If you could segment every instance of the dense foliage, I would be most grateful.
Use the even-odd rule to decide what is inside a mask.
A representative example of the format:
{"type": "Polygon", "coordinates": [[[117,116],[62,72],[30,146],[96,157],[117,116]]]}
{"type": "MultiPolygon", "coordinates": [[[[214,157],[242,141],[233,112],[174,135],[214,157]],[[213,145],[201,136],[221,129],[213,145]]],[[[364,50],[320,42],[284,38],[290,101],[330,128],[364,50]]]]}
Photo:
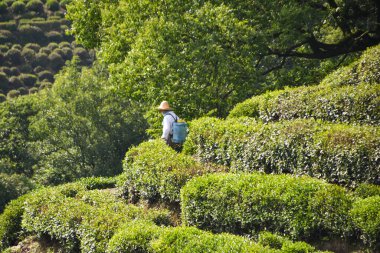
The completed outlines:
{"type": "Polygon", "coordinates": [[[216,174],[193,179],[181,190],[182,212],[183,222],[187,225],[217,232],[229,232],[239,234],[254,234],[260,231],[266,230],[283,234],[299,239],[316,239],[323,235],[336,236],[348,236],[352,234],[352,229],[348,214],[353,201],[343,188],[306,177],[297,178],[287,175],[237,174],[216,174]]]}
{"type": "Polygon", "coordinates": [[[291,173],[297,175],[308,175],[343,185],[354,186],[361,182],[365,182],[379,184],[380,167],[378,160],[380,149],[379,129],[375,127],[325,123],[320,121],[308,120],[283,121],[267,124],[248,118],[235,118],[224,120],[213,118],[202,118],[191,122],[191,130],[184,148],[187,153],[192,154],[206,162],[213,162],[229,166],[233,169],[239,171],[260,171],[268,173],[291,173]]]}
{"type": "MultiPolygon", "coordinates": [[[[334,21],[327,18],[333,10],[326,3],[321,10],[312,4],[305,6],[297,1],[288,0],[285,9],[281,3],[270,3],[266,1],[231,1],[227,0],[201,1],[170,1],[160,2],[123,0],[119,1],[98,0],[93,2],[78,0],[68,6],[68,19],[73,21],[72,32],[78,41],[87,47],[98,49],[100,60],[107,62],[114,81],[136,100],[144,101],[149,105],[155,104],[164,99],[172,101],[173,105],[184,118],[197,117],[206,114],[220,116],[226,116],[229,110],[237,103],[268,88],[316,83],[339,63],[339,57],[326,60],[287,57],[275,55],[273,48],[284,49],[296,41],[302,41],[309,36],[309,32],[315,29],[319,31],[319,36],[324,37],[328,30],[340,30],[333,25],[334,21]],[[301,27],[308,31],[303,35],[301,27]],[[320,26],[326,26],[323,33],[320,26]]],[[[339,42],[340,34],[330,37],[331,42],[339,42]]],[[[351,60],[352,56],[340,60],[347,62],[351,60]]],[[[302,51],[307,51],[311,48],[305,47],[302,51]]]]}
{"type": "Polygon", "coordinates": [[[245,116],[259,118],[265,121],[273,121],[285,119],[302,118],[313,118],[336,122],[359,123],[378,125],[380,121],[380,108],[379,89],[380,78],[379,74],[380,70],[380,47],[376,46],[365,51],[359,60],[355,61],[349,66],[339,69],[325,78],[318,86],[291,88],[269,92],[259,96],[255,96],[243,102],[236,105],[234,109],[230,112],[229,117],[236,117],[245,116]]]}
{"type": "Polygon", "coordinates": [[[66,34],[66,30],[70,28],[70,22],[64,18],[65,8],[67,0],[59,2],[55,0],[42,1],[38,0],[27,0],[23,1],[5,0],[1,0],[0,6],[0,94],[5,96],[9,99],[22,95],[33,93],[37,90],[46,88],[51,86],[54,81],[54,75],[62,68],[66,61],[69,61],[76,55],[81,58],[80,64],[84,66],[90,66],[94,60],[94,54],[90,55],[88,51],[81,46],[75,43],[73,37],[66,34]],[[75,52],[79,50],[84,50],[87,54],[77,55],[75,52]],[[49,78],[45,78],[44,72],[50,74],[49,78]],[[23,76],[29,77],[26,81],[23,76]]]}
{"type": "Polygon", "coordinates": [[[208,168],[203,166],[191,157],[183,154],[179,154],[175,151],[166,145],[165,141],[159,140],[143,142],[138,146],[130,149],[126,154],[124,165],[124,182],[123,189],[125,197],[135,202],[139,199],[147,200],[152,203],[159,201],[159,200],[170,203],[179,203],[180,199],[180,189],[185,185],[188,180],[197,175],[201,175],[217,168],[208,168]]]}

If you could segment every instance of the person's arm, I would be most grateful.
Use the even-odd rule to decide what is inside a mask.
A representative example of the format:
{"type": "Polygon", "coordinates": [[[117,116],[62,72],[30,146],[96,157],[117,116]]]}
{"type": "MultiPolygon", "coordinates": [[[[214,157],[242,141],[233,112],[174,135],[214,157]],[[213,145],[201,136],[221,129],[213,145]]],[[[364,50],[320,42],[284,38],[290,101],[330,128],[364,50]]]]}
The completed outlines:
{"type": "Polygon", "coordinates": [[[161,137],[161,138],[167,140],[169,139],[170,131],[171,125],[170,127],[170,122],[169,117],[167,117],[165,116],[163,120],[163,133],[161,137]]]}

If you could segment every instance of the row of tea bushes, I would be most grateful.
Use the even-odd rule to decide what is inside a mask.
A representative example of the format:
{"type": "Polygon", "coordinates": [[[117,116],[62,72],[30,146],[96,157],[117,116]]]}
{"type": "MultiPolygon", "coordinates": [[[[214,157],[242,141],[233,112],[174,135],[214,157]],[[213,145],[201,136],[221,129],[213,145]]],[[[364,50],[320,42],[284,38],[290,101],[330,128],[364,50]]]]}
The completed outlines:
{"type": "MultiPolygon", "coordinates": [[[[109,239],[110,239],[121,224],[128,221],[136,219],[148,220],[154,222],[159,225],[169,225],[171,221],[170,213],[163,209],[159,210],[153,209],[148,210],[144,208],[126,204],[121,199],[116,197],[108,191],[100,190],[85,190],[88,188],[94,188],[93,181],[89,183],[88,180],[72,183],[61,186],[40,189],[23,196],[19,199],[10,202],[3,213],[0,217],[0,234],[1,250],[15,243],[21,230],[27,233],[42,236],[47,236],[54,240],[58,241],[63,248],[70,252],[77,252],[81,250],[84,252],[104,252],[109,239]]],[[[97,184],[101,188],[105,187],[105,184],[97,184]]]]}
{"type": "Polygon", "coordinates": [[[193,227],[185,227],[165,228],[159,227],[150,222],[133,222],[125,224],[123,228],[118,231],[110,241],[106,253],[138,252],[155,253],[172,253],[181,252],[202,253],[207,252],[230,253],[252,253],[259,252],[263,253],[300,252],[310,252],[308,253],[318,252],[315,248],[308,244],[303,242],[293,242],[282,237],[267,233],[261,237],[258,243],[243,237],[225,233],[219,234],[213,234],[209,232],[203,231],[193,227]],[[272,242],[276,241],[276,245],[272,242]]]}
{"type": "Polygon", "coordinates": [[[146,200],[151,203],[159,201],[163,201],[169,203],[179,203],[180,197],[180,190],[190,178],[215,170],[215,168],[210,168],[203,166],[197,162],[190,156],[178,153],[166,145],[164,141],[160,140],[155,140],[142,143],[136,147],[130,149],[126,154],[124,163],[123,190],[125,197],[135,203],[140,199],[146,200]]]}
{"type": "Polygon", "coordinates": [[[380,124],[380,84],[371,85],[366,83],[355,86],[348,85],[339,87],[323,86],[298,87],[294,88],[287,88],[283,90],[268,92],[262,95],[253,97],[243,102],[236,105],[229,115],[230,119],[243,116],[258,118],[266,122],[302,118],[311,118],[334,122],[339,122],[378,125],[380,124]]]}
{"type": "Polygon", "coordinates": [[[11,201],[0,218],[0,249],[3,250],[12,245],[16,244],[19,239],[21,230],[27,234],[48,237],[58,242],[64,252],[153,252],[252,252],[317,252],[315,248],[303,242],[293,242],[284,238],[266,233],[264,237],[260,236],[259,244],[244,237],[224,233],[217,235],[190,227],[169,227],[170,223],[169,212],[164,210],[148,209],[131,205],[127,205],[107,191],[93,190],[85,190],[98,186],[103,189],[112,179],[90,179],[57,187],[45,188],[27,194],[15,200],[11,201]]]}
{"type": "Polygon", "coordinates": [[[260,231],[268,231],[288,235],[294,239],[311,240],[319,239],[325,236],[329,238],[339,237],[348,238],[359,238],[356,234],[360,230],[360,238],[364,238],[364,243],[373,248],[378,248],[380,240],[380,195],[364,199],[356,199],[342,187],[326,183],[320,180],[307,177],[296,177],[289,175],[269,175],[254,173],[252,174],[212,174],[192,179],[181,191],[182,217],[184,224],[215,232],[228,232],[238,234],[256,234],[260,231]]]}
{"type": "Polygon", "coordinates": [[[236,118],[225,120],[205,117],[191,122],[190,131],[184,146],[184,152],[196,156],[203,162],[210,162],[228,166],[237,171],[258,171],[277,174],[282,173],[291,173],[297,175],[309,175],[313,177],[326,179],[327,181],[353,187],[362,182],[380,184],[380,165],[379,161],[380,153],[380,133],[378,127],[366,126],[356,126],[341,124],[335,124],[312,120],[303,120],[283,121],[275,123],[265,123],[249,118],[236,118]]]}

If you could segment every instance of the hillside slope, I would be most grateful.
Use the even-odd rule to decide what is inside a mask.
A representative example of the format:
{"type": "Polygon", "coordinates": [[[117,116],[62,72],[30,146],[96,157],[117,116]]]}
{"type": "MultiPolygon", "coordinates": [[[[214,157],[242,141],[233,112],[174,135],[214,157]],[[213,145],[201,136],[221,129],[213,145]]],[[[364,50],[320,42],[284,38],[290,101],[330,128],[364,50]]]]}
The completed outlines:
{"type": "Polygon", "coordinates": [[[94,59],[94,54],[86,50],[81,46],[76,44],[73,37],[66,34],[66,32],[70,27],[70,22],[64,18],[66,5],[72,1],[66,0],[59,1],[55,0],[27,0],[23,1],[7,0],[2,0],[0,3],[0,102],[5,100],[5,99],[36,92],[40,89],[51,86],[54,81],[54,76],[65,64],[65,62],[70,60],[76,55],[80,60],[80,65],[86,66],[91,64],[94,59]]]}

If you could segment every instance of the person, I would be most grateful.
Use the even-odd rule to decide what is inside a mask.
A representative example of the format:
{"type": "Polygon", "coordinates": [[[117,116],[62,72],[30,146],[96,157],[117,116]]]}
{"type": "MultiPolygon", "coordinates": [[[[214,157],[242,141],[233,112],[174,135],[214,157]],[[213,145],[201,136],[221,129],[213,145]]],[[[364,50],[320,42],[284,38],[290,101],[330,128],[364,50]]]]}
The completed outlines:
{"type": "Polygon", "coordinates": [[[174,112],[167,101],[162,101],[158,109],[162,114],[164,118],[163,119],[162,123],[163,127],[161,139],[165,140],[165,141],[168,145],[173,147],[174,145],[171,140],[172,134],[172,127],[173,123],[178,121],[180,119],[179,118],[174,112]]]}

